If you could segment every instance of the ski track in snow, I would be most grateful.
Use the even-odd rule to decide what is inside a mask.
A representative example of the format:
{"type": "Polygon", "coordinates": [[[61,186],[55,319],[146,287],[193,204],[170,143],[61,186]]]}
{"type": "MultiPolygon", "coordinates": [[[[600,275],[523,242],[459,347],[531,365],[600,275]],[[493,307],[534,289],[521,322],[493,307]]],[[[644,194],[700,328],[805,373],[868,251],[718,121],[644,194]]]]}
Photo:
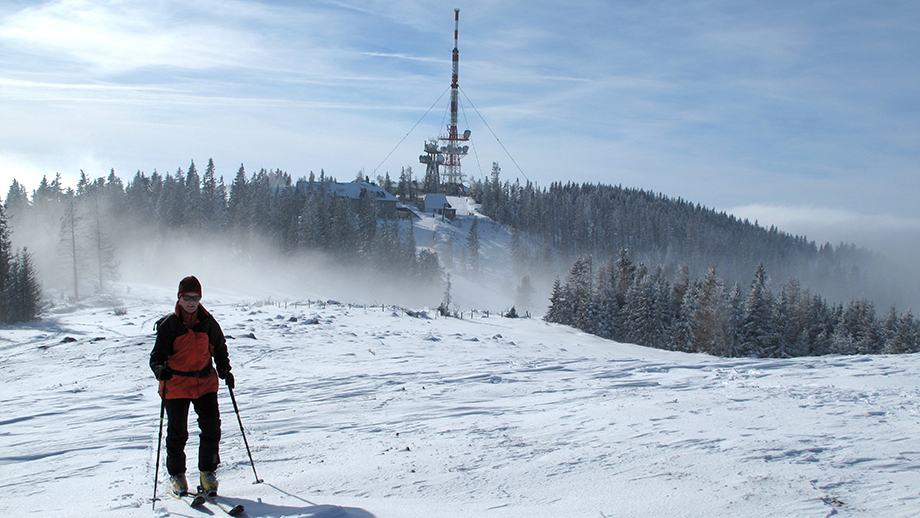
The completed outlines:
{"type": "MultiPolygon", "coordinates": [[[[221,489],[255,517],[504,517],[915,516],[920,515],[920,449],[916,436],[920,419],[918,355],[802,358],[786,360],[726,359],[666,352],[607,341],[538,320],[477,316],[471,319],[413,317],[397,308],[302,305],[257,306],[238,297],[206,304],[224,328],[237,381],[236,396],[261,484],[255,480],[227,391],[221,387],[222,437],[221,489]]],[[[147,361],[153,342],[152,324],[170,305],[138,298],[127,303],[128,314],[116,317],[107,307],[56,313],[43,322],[0,329],[0,482],[1,516],[197,516],[202,514],[167,496],[162,452],[157,508],[151,512],[159,403],[147,361]]],[[[194,421],[187,451],[193,469],[197,442],[194,421]]]]}

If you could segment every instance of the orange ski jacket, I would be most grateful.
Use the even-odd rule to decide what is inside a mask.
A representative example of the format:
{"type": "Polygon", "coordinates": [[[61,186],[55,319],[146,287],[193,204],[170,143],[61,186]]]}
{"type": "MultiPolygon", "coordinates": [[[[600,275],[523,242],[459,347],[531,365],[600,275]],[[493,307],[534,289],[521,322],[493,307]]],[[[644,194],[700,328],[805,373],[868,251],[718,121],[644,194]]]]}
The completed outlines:
{"type": "Polygon", "coordinates": [[[218,323],[204,307],[199,306],[197,317],[198,322],[190,328],[179,315],[181,309],[177,306],[176,311],[156,323],[157,336],[155,344],[150,356],[150,367],[156,373],[158,366],[167,366],[174,375],[168,380],[159,382],[159,394],[164,396],[168,399],[197,399],[208,393],[217,392],[219,386],[218,371],[224,374],[231,370],[225,338],[218,323]],[[212,357],[217,370],[212,365],[212,357]]]}

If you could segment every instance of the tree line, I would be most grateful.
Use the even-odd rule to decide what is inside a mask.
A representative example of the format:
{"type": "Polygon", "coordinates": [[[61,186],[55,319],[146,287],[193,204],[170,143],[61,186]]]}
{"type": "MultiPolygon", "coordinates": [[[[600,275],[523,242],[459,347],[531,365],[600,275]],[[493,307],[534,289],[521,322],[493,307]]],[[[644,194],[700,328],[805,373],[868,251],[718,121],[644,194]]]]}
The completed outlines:
{"type": "Polygon", "coordinates": [[[687,267],[679,268],[673,281],[669,281],[661,266],[651,270],[641,263],[635,264],[623,249],[595,271],[590,257],[576,260],[564,282],[556,279],[545,320],[571,326],[605,338],[664,349],[729,357],[784,358],[811,355],[842,354],[910,353],[920,351],[920,325],[910,310],[900,315],[893,306],[881,317],[877,316],[873,303],[865,298],[858,298],[846,304],[830,304],[820,296],[801,286],[799,280],[791,279],[774,292],[763,265],[759,264],[747,289],[736,283],[728,289],[713,267],[700,278],[692,278],[687,267]]]}
{"type": "Polygon", "coordinates": [[[380,219],[373,196],[364,194],[356,205],[345,198],[329,195],[323,184],[335,181],[323,173],[294,181],[286,171],[262,169],[249,175],[242,164],[228,186],[218,173],[210,159],[202,175],[193,160],[187,169],[165,174],[138,172],[126,183],[112,171],[105,177],[91,178],[83,172],[75,188],[64,187],[58,174],[52,181],[45,177],[31,195],[14,179],[3,206],[12,215],[16,228],[28,228],[42,236],[57,235],[58,239],[43,250],[47,257],[58,257],[52,273],[78,298],[89,291],[101,293],[119,276],[119,265],[115,259],[119,244],[140,231],[153,243],[179,236],[221,236],[229,254],[244,257],[254,244],[275,246],[284,253],[322,252],[331,256],[339,264],[362,267],[391,276],[440,284],[441,271],[436,253],[426,249],[418,251],[411,225],[399,225],[395,219],[380,219]]]}
{"type": "MultiPolygon", "coordinates": [[[[26,235],[58,237],[29,245],[41,258],[57,257],[54,267],[42,269],[58,283],[70,286],[76,298],[87,291],[106,292],[106,286],[119,277],[116,248],[139,229],[154,243],[176,236],[220,235],[229,253],[243,258],[254,242],[269,244],[287,253],[324,252],[340,263],[362,266],[385,275],[437,284],[443,282],[442,264],[454,265],[453,242],[442,259],[428,249],[417,250],[412,226],[378,217],[374,196],[364,196],[357,204],[329,194],[322,186],[335,180],[323,173],[295,180],[286,171],[265,169],[249,174],[242,163],[229,184],[217,173],[212,159],[201,174],[193,160],[187,169],[164,174],[138,172],[126,183],[111,170],[107,177],[91,178],[83,173],[75,188],[64,188],[58,176],[50,181],[46,177],[31,194],[14,179],[3,205],[14,229],[28,229],[26,235]]],[[[489,180],[473,180],[467,193],[481,204],[481,213],[511,228],[510,252],[516,279],[544,270],[561,271],[580,255],[605,258],[625,249],[635,261],[661,269],[663,276],[673,277],[683,268],[687,276],[702,277],[710,267],[719,272],[726,284],[742,282],[759,263],[778,278],[795,278],[834,301],[852,299],[854,294],[885,292],[877,298],[896,298],[876,273],[880,263],[875,255],[851,245],[821,245],[696,205],[650,192],[616,186],[556,182],[543,189],[532,183],[501,182],[497,173],[489,180]]],[[[437,186],[414,179],[408,166],[394,182],[388,174],[376,178],[377,184],[409,205],[437,186]]],[[[474,227],[460,251],[461,266],[475,277],[479,269],[478,236],[474,227]]]]}
{"type": "Polygon", "coordinates": [[[522,260],[538,263],[553,260],[569,265],[579,256],[610,257],[625,248],[634,260],[649,265],[661,266],[670,276],[681,266],[687,267],[694,276],[702,277],[709,268],[715,268],[728,283],[745,282],[760,263],[777,278],[796,278],[831,300],[844,301],[863,295],[873,299],[906,306],[917,299],[916,291],[902,279],[893,279],[885,259],[851,244],[819,245],[802,236],[791,235],[772,227],[768,228],[685,200],[643,190],[598,184],[553,183],[546,189],[529,182],[502,182],[495,173],[491,180],[474,180],[469,191],[481,204],[483,214],[524,234],[537,244],[522,260]]]}

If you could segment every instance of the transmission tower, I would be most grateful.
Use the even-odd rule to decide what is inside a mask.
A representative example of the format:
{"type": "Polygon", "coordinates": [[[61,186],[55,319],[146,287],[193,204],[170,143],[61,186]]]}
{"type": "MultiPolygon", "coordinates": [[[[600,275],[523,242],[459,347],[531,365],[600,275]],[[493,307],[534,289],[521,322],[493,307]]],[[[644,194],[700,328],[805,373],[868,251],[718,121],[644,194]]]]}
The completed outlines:
{"type": "Polygon", "coordinates": [[[469,141],[471,132],[467,128],[461,136],[458,129],[459,82],[458,84],[459,66],[458,33],[459,29],[459,9],[455,9],[454,47],[452,53],[452,74],[450,102],[450,123],[447,128],[447,134],[442,134],[436,139],[430,139],[425,146],[425,154],[419,157],[421,163],[427,164],[426,176],[433,174],[437,175],[441,190],[449,194],[465,194],[464,181],[464,176],[461,170],[461,159],[468,154],[469,148],[465,143],[469,141]],[[440,174],[438,168],[443,168],[440,174]]]}

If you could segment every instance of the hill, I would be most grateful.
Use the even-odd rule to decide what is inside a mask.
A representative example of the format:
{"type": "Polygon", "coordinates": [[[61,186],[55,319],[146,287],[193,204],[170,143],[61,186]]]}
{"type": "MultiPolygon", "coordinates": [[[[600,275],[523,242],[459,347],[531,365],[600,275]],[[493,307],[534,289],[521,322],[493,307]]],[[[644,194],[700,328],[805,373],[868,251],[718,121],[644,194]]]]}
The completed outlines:
{"type": "Polygon", "coordinates": [[[768,228],[682,199],[639,189],[599,184],[554,183],[548,188],[539,188],[529,182],[525,183],[474,182],[470,193],[482,203],[481,213],[536,241],[531,249],[522,253],[519,262],[527,262],[537,268],[558,269],[559,262],[571,264],[580,257],[591,257],[598,265],[625,251],[633,262],[644,264],[650,271],[661,266],[669,279],[685,267],[693,277],[701,277],[712,267],[729,284],[748,285],[761,264],[778,285],[793,278],[834,303],[843,303],[863,297],[871,299],[881,308],[896,306],[902,310],[920,302],[918,278],[913,271],[903,269],[887,258],[850,244],[818,244],[804,236],[791,235],[775,227],[768,228]]]}

